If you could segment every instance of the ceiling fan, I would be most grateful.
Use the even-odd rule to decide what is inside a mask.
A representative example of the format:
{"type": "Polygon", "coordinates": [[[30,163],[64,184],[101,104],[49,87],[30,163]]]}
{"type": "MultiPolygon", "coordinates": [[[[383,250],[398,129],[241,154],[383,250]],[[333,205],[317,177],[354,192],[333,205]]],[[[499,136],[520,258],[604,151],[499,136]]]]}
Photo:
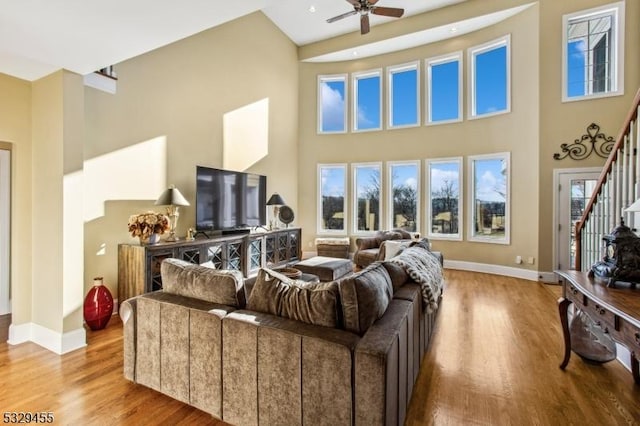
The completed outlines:
{"type": "Polygon", "coordinates": [[[379,0],[347,0],[354,8],[354,10],[334,17],[326,20],[328,24],[353,15],[360,14],[360,18],[361,34],[366,34],[370,31],[369,18],[369,13],[377,15],[400,18],[403,14],[405,9],[397,8],[374,6],[379,0]]]}

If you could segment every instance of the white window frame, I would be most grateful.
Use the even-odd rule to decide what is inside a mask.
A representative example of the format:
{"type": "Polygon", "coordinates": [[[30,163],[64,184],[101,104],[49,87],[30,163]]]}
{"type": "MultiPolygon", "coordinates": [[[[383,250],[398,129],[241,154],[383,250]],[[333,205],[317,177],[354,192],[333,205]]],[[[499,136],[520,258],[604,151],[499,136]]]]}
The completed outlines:
{"type": "Polygon", "coordinates": [[[426,174],[425,179],[425,193],[427,200],[426,216],[427,230],[427,236],[432,239],[437,240],[442,240],[463,241],[464,218],[463,215],[464,193],[464,180],[463,157],[446,157],[448,158],[426,159],[425,163],[426,174]],[[433,165],[445,163],[457,163],[458,167],[458,206],[457,210],[458,224],[458,234],[446,234],[433,232],[432,213],[431,171],[433,165]]]}
{"type": "Polygon", "coordinates": [[[397,65],[387,67],[386,71],[387,75],[387,129],[398,129],[415,127],[419,127],[421,118],[420,99],[420,70],[419,61],[413,61],[413,62],[397,65]],[[416,70],[416,122],[412,124],[396,125],[393,124],[393,96],[394,92],[393,83],[393,78],[394,74],[410,71],[416,70]]]}
{"type": "Polygon", "coordinates": [[[317,208],[317,233],[321,235],[347,235],[348,231],[348,206],[349,202],[347,180],[348,175],[347,164],[345,163],[326,163],[317,165],[317,192],[316,196],[317,208]],[[339,230],[323,229],[322,214],[323,207],[322,198],[322,169],[331,169],[342,169],[344,177],[343,179],[344,195],[343,229],[339,230]]]}
{"type": "Polygon", "coordinates": [[[468,156],[469,178],[468,177],[469,192],[469,200],[468,241],[496,244],[510,245],[510,230],[511,226],[510,217],[511,190],[510,161],[510,152],[468,156]],[[506,166],[506,176],[505,189],[506,193],[505,208],[505,234],[503,238],[498,239],[476,234],[474,229],[475,215],[475,203],[476,191],[474,179],[475,179],[475,162],[483,160],[497,160],[505,160],[506,166]]]}
{"type": "Polygon", "coordinates": [[[382,108],[382,98],[383,94],[382,89],[382,69],[376,69],[354,73],[352,75],[352,89],[353,93],[352,100],[352,132],[366,132],[382,130],[382,123],[383,119],[382,108]],[[379,92],[380,96],[379,101],[379,115],[380,119],[377,127],[373,128],[363,129],[358,129],[358,81],[361,79],[371,78],[372,77],[378,77],[379,83],[379,92]]]}
{"type": "Polygon", "coordinates": [[[334,74],[330,75],[318,75],[317,80],[317,134],[342,134],[347,133],[349,124],[348,123],[348,114],[347,114],[349,103],[349,87],[348,74],[334,74]],[[337,131],[325,131],[322,129],[323,123],[323,109],[322,86],[324,82],[332,82],[334,81],[343,81],[345,86],[344,89],[344,109],[343,114],[344,126],[343,130],[337,131]]]}
{"type": "Polygon", "coordinates": [[[383,224],[384,216],[384,201],[383,197],[384,189],[383,173],[382,168],[382,162],[365,162],[361,163],[352,163],[351,166],[352,171],[351,175],[352,179],[351,181],[352,195],[352,235],[370,235],[381,229],[385,225],[383,224]],[[357,230],[358,224],[358,193],[356,173],[357,169],[363,167],[372,167],[374,166],[379,169],[380,177],[379,209],[379,219],[378,221],[379,225],[378,229],[368,230],[357,230]]]}
{"type": "Polygon", "coordinates": [[[438,125],[459,122],[463,121],[463,76],[463,58],[462,51],[458,51],[450,54],[425,59],[426,79],[426,103],[425,108],[426,114],[425,121],[425,125],[438,125]],[[458,61],[458,118],[454,119],[437,121],[432,121],[432,100],[431,96],[432,78],[432,67],[448,63],[458,61]]]}
{"type": "MultiPolygon", "coordinates": [[[[624,95],[624,56],[625,22],[625,2],[617,2],[598,7],[563,15],[562,40],[562,102],[570,102],[596,98],[608,97],[624,95]],[[567,50],[568,38],[568,29],[570,22],[580,19],[594,18],[598,16],[604,16],[607,15],[612,15],[612,41],[613,46],[610,51],[612,55],[611,63],[612,69],[611,75],[612,77],[611,82],[612,88],[609,92],[593,93],[587,93],[586,95],[569,97],[567,92],[568,88],[567,50]]],[[[590,87],[587,92],[591,91],[590,87]]]]}
{"type": "Polygon", "coordinates": [[[387,203],[387,224],[386,228],[390,229],[395,227],[394,222],[393,176],[393,170],[394,166],[399,166],[414,165],[417,171],[416,182],[416,214],[415,218],[416,226],[414,232],[420,232],[421,227],[421,175],[421,164],[420,160],[408,160],[406,161],[393,161],[387,162],[387,178],[386,182],[388,182],[386,194],[387,203]]]}
{"type": "Polygon", "coordinates": [[[468,119],[480,119],[510,113],[511,111],[511,35],[508,34],[497,39],[491,41],[468,49],[468,86],[469,106],[468,119]],[[506,107],[504,110],[477,115],[476,111],[476,95],[475,90],[476,56],[506,45],[506,107]]]}

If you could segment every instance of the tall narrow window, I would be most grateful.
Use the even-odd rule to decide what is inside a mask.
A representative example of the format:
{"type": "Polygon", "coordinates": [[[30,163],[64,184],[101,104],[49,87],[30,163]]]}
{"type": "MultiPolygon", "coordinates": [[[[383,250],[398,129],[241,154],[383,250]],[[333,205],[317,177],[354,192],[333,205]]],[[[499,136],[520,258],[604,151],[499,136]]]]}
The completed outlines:
{"type": "Polygon", "coordinates": [[[437,239],[443,239],[462,240],[462,195],[461,191],[462,173],[462,157],[452,158],[427,160],[428,196],[428,236],[437,239]]]}
{"type": "Polygon", "coordinates": [[[353,108],[353,131],[381,130],[381,70],[375,70],[353,74],[353,89],[354,93],[353,98],[354,107],[353,108]]]}
{"type": "Polygon", "coordinates": [[[462,52],[435,58],[425,60],[427,72],[427,124],[436,124],[454,122],[462,120],[462,71],[461,64],[462,52]]]}
{"type": "Polygon", "coordinates": [[[342,133],[346,132],[347,115],[346,101],[347,87],[347,74],[339,75],[327,75],[318,77],[318,91],[317,95],[318,103],[318,133],[342,133]]]}
{"type": "Polygon", "coordinates": [[[318,233],[335,233],[342,234],[346,233],[346,184],[347,168],[346,164],[318,164],[318,211],[317,215],[318,221],[318,233]]]}
{"type": "Polygon", "coordinates": [[[510,36],[508,35],[497,40],[469,49],[469,57],[470,117],[474,118],[510,112],[510,36]]]}
{"type": "Polygon", "coordinates": [[[509,219],[510,175],[510,154],[506,153],[494,154],[469,157],[472,182],[471,204],[469,209],[471,218],[470,223],[470,241],[476,241],[505,244],[509,244],[510,240],[509,219]]]}
{"type": "Polygon", "coordinates": [[[563,16],[563,101],[577,100],[587,98],[623,94],[623,77],[624,1],[563,16]]]}
{"type": "Polygon", "coordinates": [[[420,204],[419,199],[420,165],[420,161],[406,161],[404,162],[392,162],[388,163],[388,182],[390,182],[391,191],[389,191],[389,213],[390,217],[388,222],[391,228],[401,228],[410,232],[416,232],[420,229],[419,222],[419,208],[420,204]]]}
{"type": "Polygon", "coordinates": [[[388,128],[394,128],[414,126],[419,125],[419,71],[418,62],[413,62],[409,64],[394,66],[387,69],[388,83],[388,128]]]}
{"type": "Polygon", "coordinates": [[[353,233],[363,233],[380,230],[381,196],[381,163],[360,163],[362,164],[352,164],[353,176],[352,186],[354,195],[353,212],[354,218],[353,233]]]}

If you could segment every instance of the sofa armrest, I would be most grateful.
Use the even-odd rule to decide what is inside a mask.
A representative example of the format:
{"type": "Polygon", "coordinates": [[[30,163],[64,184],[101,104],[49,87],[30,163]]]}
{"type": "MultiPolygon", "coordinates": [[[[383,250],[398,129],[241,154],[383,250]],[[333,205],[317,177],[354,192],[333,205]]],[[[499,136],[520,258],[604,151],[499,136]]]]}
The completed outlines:
{"type": "Polygon", "coordinates": [[[368,249],[377,248],[380,246],[380,240],[376,237],[360,237],[355,240],[356,246],[358,250],[364,250],[368,249]]]}
{"type": "Polygon", "coordinates": [[[137,344],[137,323],[136,319],[137,311],[137,301],[142,296],[138,296],[126,300],[121,303],[119,309],[119,315],[123,324],[123,347],[124,357],[123,373],[125,378],[131,381],[135,381],[136,352],[137,344]]]}

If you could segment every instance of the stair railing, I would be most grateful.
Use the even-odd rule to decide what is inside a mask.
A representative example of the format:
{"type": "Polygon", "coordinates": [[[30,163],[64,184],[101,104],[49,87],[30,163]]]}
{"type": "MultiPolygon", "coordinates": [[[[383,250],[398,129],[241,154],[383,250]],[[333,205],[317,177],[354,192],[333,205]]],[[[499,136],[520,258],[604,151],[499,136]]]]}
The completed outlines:
{"type": "Polygon", "coordinates": [[[576,270],[588,271],[595,262],[602,259],[602,239],[604,235],[609,233],[613,227],[619,224],[622,217],[627,226],[634,227],[634,214],[624,210],[640,197],[640,130],[640,124],[638,119],[640,110],[640,89],[636,95],[632,105],[597,182],[596,186],[580,220],[576,225],[575,235],[576,247],[575,266],[576,270]]]}

